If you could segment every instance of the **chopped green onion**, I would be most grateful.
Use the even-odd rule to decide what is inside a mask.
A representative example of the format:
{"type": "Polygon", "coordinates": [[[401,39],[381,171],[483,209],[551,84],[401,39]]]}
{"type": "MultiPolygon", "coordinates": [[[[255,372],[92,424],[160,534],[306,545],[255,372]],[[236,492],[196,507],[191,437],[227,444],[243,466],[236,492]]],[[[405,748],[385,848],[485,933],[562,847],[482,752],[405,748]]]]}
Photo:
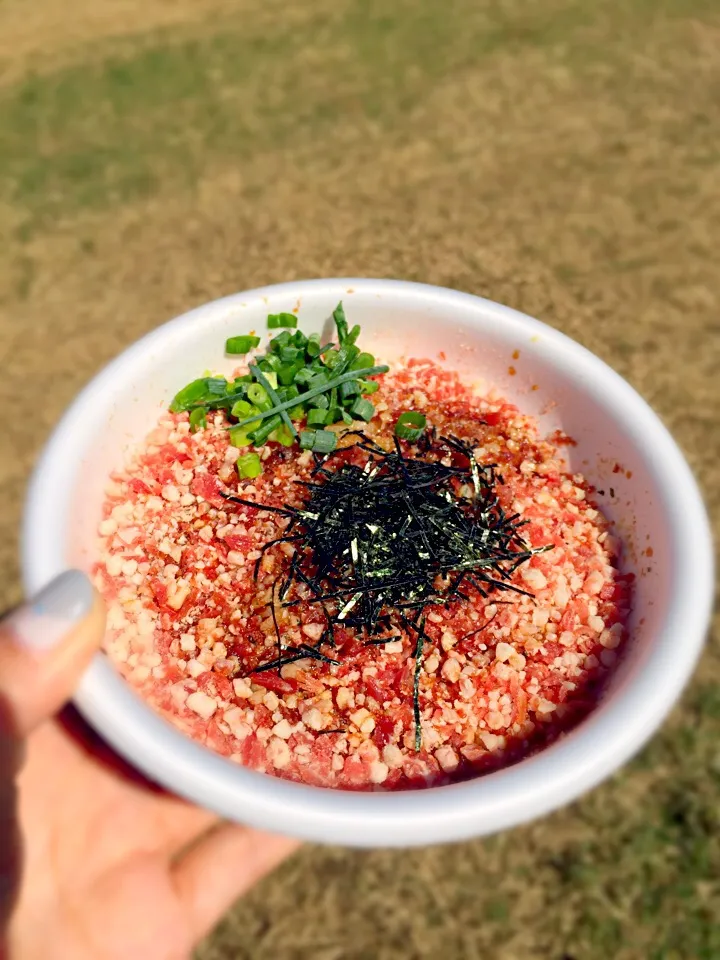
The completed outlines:
{"type": "Polygon", "coordinates": [[[278,352],[279,357],[283,363],[292,363],[298,359],[302,351],[298,348],[293,346],[289,346],[285,347],[282,347],[278,352]]]}
{"type": "Polygon", "coordinates": [[[260,341],[260,337],[249,335],[230,337],[226,342],[225,352],[232,355],[239,354],[246,354],[259,345],[260,341]]]}
{"type": "MultiPolygon", "coordinates": [[[[337,378],[330,380],[328,384],[308,391],[302,395],[302,399],[303,403],[308,402],[316,396],[338,387],[343,383],[353,379],[357,379],[358,375],[368,377],[387,372],[390,367],[382,365],[355,372],[349,372],[337,378]]],[[[268,411],[263,412],[264,416],[273,415],[297,406],[293,400],[288,400],[273,407],[268,411]]],[[[240,421],[239,426],[243,426],[246,421],[240,421]]]]}
{"type": "Polygon", "coordinates": [[[185,411],[206,396],[208,392],[207,383],[207,378],[201,378],[193,381],[177,393],[170,405],[170,411],[174,413],[185,411]]]}
{"type": "Polygon", "coordinates": [[[243,383],[243,389],[236,391],[231,391],[221,397],[207,394],[197,402],[189,404],[183,408],[188,410],[197,406],[202,406],[208,410],[229,409],[235,401],[245,398],[246,389],[243,383]]]}
{"type": "Polygon", "coordinates": [[[282,362],[277,354],[268,353],[263,358],[258,360],[257,366],[261,369],[268,372],[273,372],[278,370],[282,366],[282,362]]]}
{"type": "Polygon", "coordinates": [[[333,367],[333,375],[337,376],[349,369],[352,363],[358,356],[360,352],[358,348],[346,340],[346,342],[337,353],[335,363],[333,367]]]}
{"type": "Polygon", "coordinates": [[[299,370],[295,377],[295,383],[299,385],[306,385],[312,378],[314,374],[310,367],[304,367],[299,370]]]}
{"type": "Polygon", "coordinates": [[[302,369],[301,364],[297,362],[284,364],[277,370],[277,377],[279,384],[286,386],[292,385],[298,372],[302,369]]]}
{"type": "Polygon", "coordinates": [[[337,437],[334,432],[321,429],[316,431],[312,448],[313,452],[326,454],[331,452],[337,447],[337,437]]]}
{"type": "Polygon", "coordinates": [[[365,368],[363,367],[373,366],[375,362],[374,356],[366,352],[361,352],[356,357],[350,366],[350,370],[365,368]]]}
{"type": "Polygon", "coordinates": [[[424,415],[415,411],[408,411],[401,414],[396,421],[394,432],[398,438],[414,442],[418,440],[425,431],[427,422],[424,415]]]}
{"type": "Polygon", "coordinates": [[[271,433],[268,439],[271,441],[277,442],[286,447],[292,446],[294,442],[294,437],[293,435],[284,423],[283,423],[271,433]]]}
{"type": "Polygon", "coordinates": [[[284,330],[272,338],[269,345],[271,351],[279,354],[282,348],[294,346],[293,335],[288,330],[284,330]]]}
{"type": "Polygon", "coordinates": [[[283,401],[296,398],[299,396],[299,391],[295,384],[288,384],[290,385],[278,387],[277,394],[279,399],[283,401]]]}
{"type": "MultiPolygon", "coordinates": [[[[292,420],[306,418],[308,409],[318,411],[311,415],[311,424],[319,426],[341,421],[350,424],[353,416],[360,419],[370,418],[374,411],[371,403],[359,403],[363,394],[373,394],[378,388],[378,384],[361,378],[387,371],[385,367],[374,367],[375,359],[370,353],[361,353],[355,343],[360,333],[359,324],[349,328],[342,301],[333,312],[339,346],[328,343],[322,346],[319,333],[307,336],[297,328],[297,317],[292,313],[282,312],[268,315],[268,327],[279,331],[270,341],[267,352],[257,360],[250,374],[230,380],[209,374],[189,385],[173,400],[173,410],[199,410],[193,414],[193,429],[207,422],[207,410],[226,409],[239,420],[233,429],[248,427],[233,434],[237,438],[261,443],[275,429],[275,419],[279,413],[286,429],[292,435],[296,433],[292,420]]],[[[227,338],[226,348],[229,353],[246,353],[260,345],[261,338],[253,334],[227,338]]],[[[282,439],[285,430],[275,434],[282,439]]]]}
{"type": "Polygon", "coordinates": [[[339,393],[341,400],[345,400],[349,398],[360,394],[360,387],[357,380],[349,380],[342,383],[339,387],[339,393]]]}
{"type": "Polygon", "coordinates": [[[342,302],[340,302],[333,313],[333,319],[335,323],[340,344],[344,343],[346,337],[348,332],[348,326],[342,302]]]}
{"type": "Polygon", "coordinates": [[[307,421],[308,426],[322,426],[329,423],[328,414],[327,410],[316,408],[308,410],[307,421]]]}
{"type": "Polygon", "coordinates": [[[299,435],[299,441],[302,450],[312,450],[316,439],[317,431],[315,430],[302,430],[299,435]]]}
{"type": "Polygon", "coordinates": [[[308,388],[311,390],[315,388],[323,386],[329,382],[327,373],[323,371],[312,376],[307,383],[308,388]]]}
{"type": "Polygon", "coordinates": [[[230,429],[229,436],[230,445],[237,448],[242,448],[251,444],[250,434],[252,431],[245,428],[239,428],[235,427],[230,429]]]}
{"type": "Polygon", "coordinates": [[[211,377],[206,380],[208,393],[217,396],[225,395],[228,391],[228,381],[223,377],[211,377]]]}
{"type": "MultiPolygon", "coordinates": [[[[277,383],[276,377],[273,384],[268,376],[264,376],[256,367],[251,364],[249,368],[251,373],[259,380],[260,384],[265,390],[273,404],[276,406],[281,402],[275,390],[277,383]]],[[[280,414],[281,419],[285,424],[294,437],[297,433],[286,411],[282,410],[280,414]]]]}
{"type": "Polygon", "coordinates": [[[257,446],[261,446],[275,429],[282,424],[282,419],[279,413],[270,416],[257,428],[250,434],[253,443],[257,446]]]}
{"type": "Polygon", "coordinates": [[[192,433],[196,432],[200,428],[206,428],[207,422],[206,410],[202,407],[195,407],[190,413],[189,417],[190,429],[192,433]]]}
{"type": "Polygon", "coordinates": [[[294,314],[288,313],[280,313],[273,315],[268,315],[267,322],[269,329],[286,328],[297,328],[297,318],[294,314]]]}
{"type": "Polygon", "coordinates": [[[240,456],[237,460],[237,464],[239,476],[244,479],[253,479],[261,475],[263,470],[260,458],[258,453],[250,452],[240,456]]]}
{"type": "Polygon", "coordinates": [[[272,406],[270,399],[264,387],[259,383],[253,383],[248,388],[247,394],[250,401],[262,411],[268,411],[272,406]]]}
{"type": "Polygon", "coordinates": [[[246,400],[239,400],[234,403],[231,409],[231,415],[237,417],[238,419],[249,416],[253,412],[258,412],[260,411],[246,400]]]}
{"type": "Polygon", "coordinates": [[[373,403],[363,398],[358,398],[350,408],[349,412],[354,418],[363,420],[369,422],[372,418],[375,412],[375,408],[373,403]]]}

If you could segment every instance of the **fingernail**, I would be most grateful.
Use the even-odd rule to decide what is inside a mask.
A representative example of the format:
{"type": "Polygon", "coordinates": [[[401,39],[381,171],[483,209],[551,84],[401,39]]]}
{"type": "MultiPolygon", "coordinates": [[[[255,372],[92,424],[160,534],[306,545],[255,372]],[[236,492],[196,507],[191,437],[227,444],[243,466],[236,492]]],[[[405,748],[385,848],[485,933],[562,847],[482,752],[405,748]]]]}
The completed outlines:
{"type": "Polygon", "coordinates": [[[34,652],[48,651],[60,643],[74,625],[82,621],[93,606],[93,589],[87,576],[79,570],[68,570],[59,575],[47,585],[33,598],[12,612],[1,625],[10,630],[18,644],[34,652]]]}

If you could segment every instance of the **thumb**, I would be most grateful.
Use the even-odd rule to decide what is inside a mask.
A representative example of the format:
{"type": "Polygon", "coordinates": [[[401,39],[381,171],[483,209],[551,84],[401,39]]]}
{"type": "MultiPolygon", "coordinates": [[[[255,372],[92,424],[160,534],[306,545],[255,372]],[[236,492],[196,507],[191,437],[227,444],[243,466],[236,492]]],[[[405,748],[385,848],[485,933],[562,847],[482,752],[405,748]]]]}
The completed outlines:
{"type": "Polygon", "coordinates": [[[14,737],[23,738],[42,721],[55,713],[71,696],[83,671],[100,645],[104,634],[105,614],[103,603],[86,576],[78,570],[69,570],[59,575],[33,598],[0,620],[0,702],[12,725],[14,737]]]}

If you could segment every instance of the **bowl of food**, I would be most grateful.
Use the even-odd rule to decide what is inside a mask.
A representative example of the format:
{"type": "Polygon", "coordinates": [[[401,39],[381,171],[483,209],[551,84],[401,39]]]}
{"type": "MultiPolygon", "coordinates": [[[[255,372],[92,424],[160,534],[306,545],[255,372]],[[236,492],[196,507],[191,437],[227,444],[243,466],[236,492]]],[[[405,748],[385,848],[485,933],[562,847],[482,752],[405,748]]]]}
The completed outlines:
{"type": "Polygon", "coordinates": [[[464,293],[402,281],[330,279],[283,284],[237,294],[200,307],[152,331],[98,374],[65,414],[42,454],[29,489],[23,527],[23,576],[30,593],[70,565],[89,571],[108,604],[107,640],[80,683],[74,702],[83,715],[118,752],[157,783],[230,819],[316,841],[364,846],[411,845],[456,840],[509,828],[572,801],[621,766],[657,729],[688,681],[704,641],[712,597],[712,549],[706,513],[690,469],[660,420],[634,390],[602,361],[556,330],[511,309],[464,293]]]}

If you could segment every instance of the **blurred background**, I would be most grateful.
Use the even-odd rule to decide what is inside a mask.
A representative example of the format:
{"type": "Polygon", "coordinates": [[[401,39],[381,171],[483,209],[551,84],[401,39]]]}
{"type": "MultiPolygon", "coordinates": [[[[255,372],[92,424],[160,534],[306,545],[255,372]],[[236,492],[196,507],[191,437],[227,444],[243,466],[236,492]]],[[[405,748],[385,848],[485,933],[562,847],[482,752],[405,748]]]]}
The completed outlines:
{"type": "MultiPolygon", "coordinates": [[[[17,532],[22,494],[35,454],[65,405],[100,366],[145,331],[196,304],[243,288],[296,278],[333,275],[401,277],[461,288],[528,311],[583,342],[627,377],[665,418],[697,471],[716,522],[719,516],[720,216],[720,4],[715,0],[108,0],[0,0],[0,533],[0,607],[18,599],[17,532]]],[[[717,630],[692,687],[659,736],[627,770],[574,806],[532,826],[489,840],[409,852],[360,852],[308,847],[245,899],[197,953],[198,960],[712,960],[720,958],[720,653],[717,630]]]]}

